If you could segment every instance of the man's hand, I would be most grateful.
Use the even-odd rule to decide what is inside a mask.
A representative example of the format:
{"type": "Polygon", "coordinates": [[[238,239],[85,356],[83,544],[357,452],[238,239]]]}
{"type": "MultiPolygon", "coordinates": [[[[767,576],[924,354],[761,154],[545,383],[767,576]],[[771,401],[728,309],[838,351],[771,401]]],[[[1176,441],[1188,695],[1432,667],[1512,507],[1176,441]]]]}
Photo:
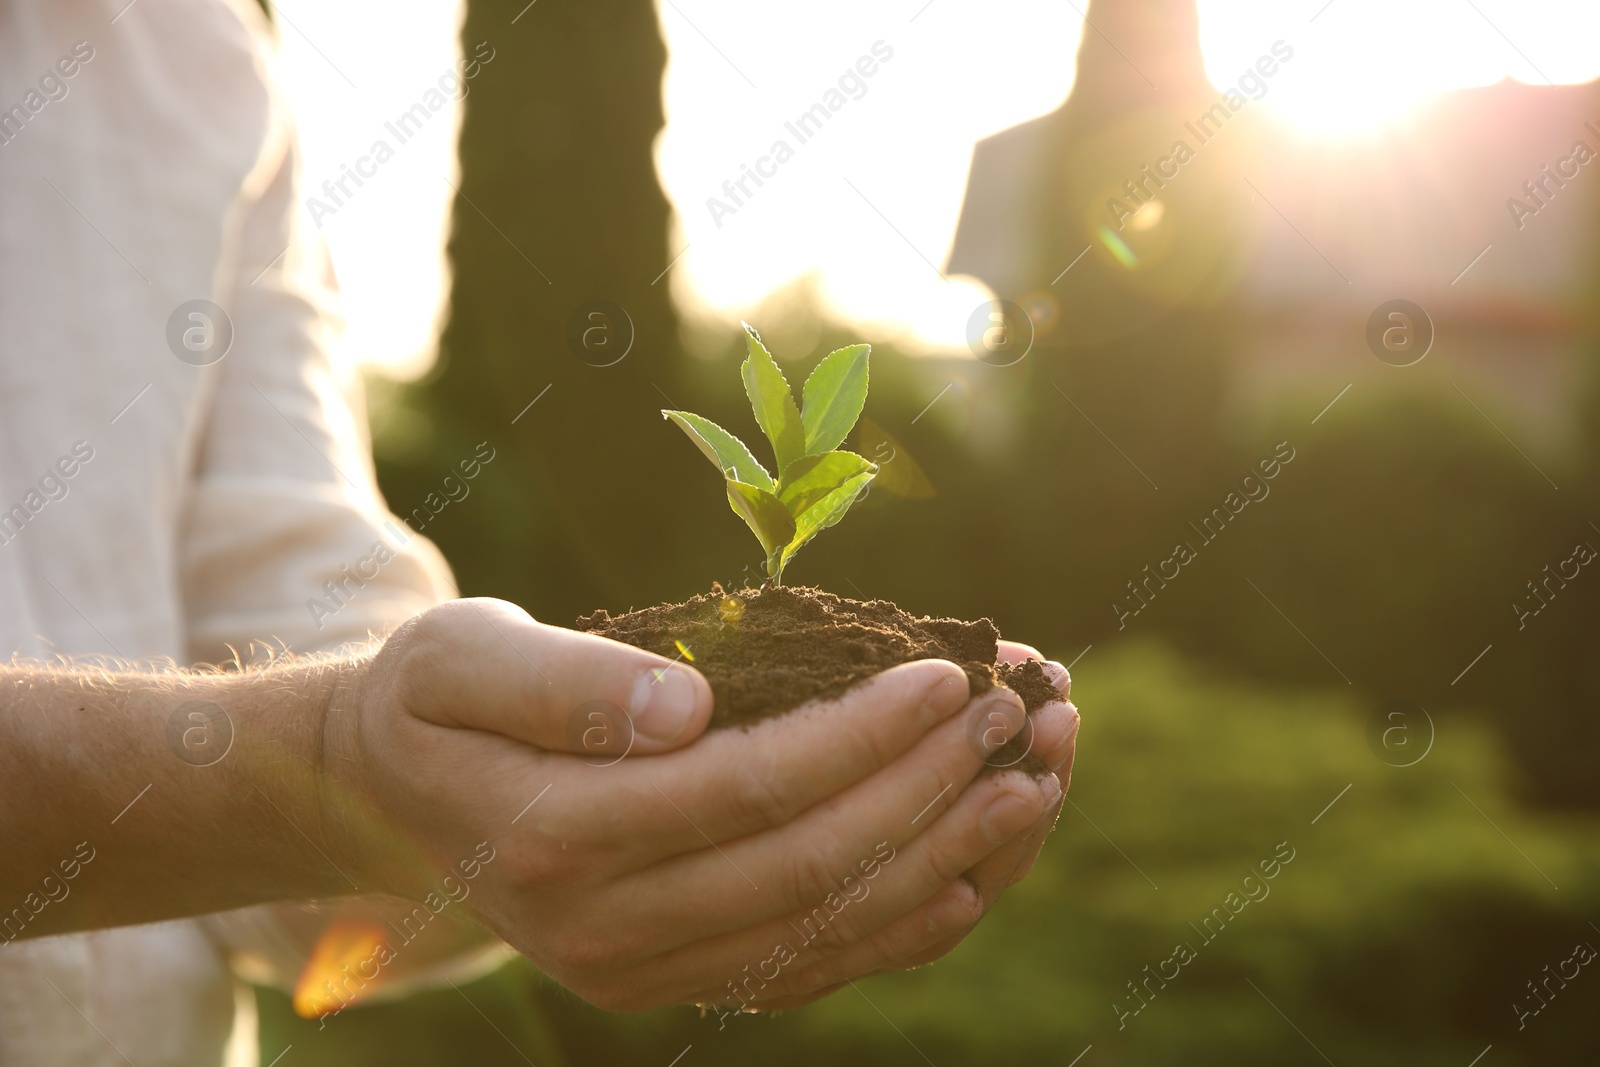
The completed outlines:
{"type": "MultiPolygon", "coordinates": [[[[1020,700],[998,688],[970,702],[966,675],[952,663],[924,660],[888,670],[833,701],[816,703],[748,728],[701,735],[712,711],[709,687],[693,668],[601,638],[541,625],[509,603],[467,599],[435,608],[398,630],[375,656],[350,668],[329,707],[324,736],[326,846],[357,881],[416,898],[489,848],[494,860],[476,865],[470,904],[496,932],[563,984],[599,1007],[636,1011],[679,1001],[768,1006],[798,1002],[865,973],[914,964],[945,953],[1030,863],[1059,806],[1060,783],[1009,771],[977,779],[986,754],[975,738],[1001,744],[1024,725],[1020,700]],[[628,756],[612,744],[600,758],[585,741],[595,707],[616,709],[594,721],[632,737],[628,756]],[[983,726],[1004,721],[1004,738],[983,726]]],[[[1077,712],[1056,703],[1034,717],[1035,751],[1058,764],[1070,761],[1077,712]]]]}
{"type": "MultiPolygon", "coordinates": [[[[423,902],[396,929],[391,955],[447,907],[470,910],[559,981],[599,1006],[635,1010],[678,1001],[771,1007],[803,1002],[861,974],[916,964],[946,953],[1031,861],[1059,806],[1059,781],[1010,770],[979,777],[985,759],[1025,724],[1020,701],[1005,689],[970,699],[965,673],[946,661],[918,661],[881,673],[834,701],[815,703],[745,729],[705,733],[712,697],[693,668],[591,635],[540,625],[508,603],[477,600],[442,605],[403,625],[374,655],[293,659],[236,674],[15,664],[0,667],[0,849],[0,940],[217,912],[259,903],[383,893],[423,902]]],[[[1034,751],[1066,774],[1078,717],[1068,704],[1052,704],[1033,715],[1034,751]]]]}
{"type": "MultiPolygon", "coordinates": [[[[903,955],[871,969],[872,973],[905,969],[931,962],[947,954],[975,928],[979,918],[991,908],[1005,889],[1019,882],[1031,869],[1064,803],[1064,796],[1049,805],[1034,824],[980,861],[944,894],[945,906],[953,910],[965,906],[972,920],[922,950],[910,949],[903,955]]],[[[1031,658],[1039,661],[1062,697],[1033,712],[1034,741],[1029,750],[1055,772],[1064,793],[1069,786],[1079,724],[1079,711],[1070,703],[1070,676],[1065,665],[1045,659],[1035,648],[1015,642],[1001,641],[998,660],[1015,664],[1031,658]]],[[[810,1002],[846,984],[841,981],[804,994],[782,997],[759,1005],[772,1010],[793,1008],[810,1002]]],[[[901,921],[899,935],[907,945],[918,944],[921,932],[916,925],[917,915],[901,921]]]]}

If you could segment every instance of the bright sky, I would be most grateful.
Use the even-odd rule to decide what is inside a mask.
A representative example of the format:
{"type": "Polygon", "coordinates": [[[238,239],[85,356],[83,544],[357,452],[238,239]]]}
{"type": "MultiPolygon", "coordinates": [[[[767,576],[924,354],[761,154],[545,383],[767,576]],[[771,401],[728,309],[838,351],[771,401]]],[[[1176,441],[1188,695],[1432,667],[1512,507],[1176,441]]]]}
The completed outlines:
{"type": "MultiPolygon", "coordinates": [[[[963,351],[966,317],[988,295],[969,280],[939,276],[956,227],[972,145],[977,139],[1057,107],[1071,87],[1084,0],[897,0],[893,5],[831,0],[780,6],[720,0],[660,0],[660,15],[670,54],[664,89],[668,121],[655,153],[662,181],[679,215],[669,243],[681,256],[667,277],[686,312],[732,322],[777,289],[811,277],[831,313],[881,338],[920,339],[929,350],[963,351]],[[819,132],[802,142],[785,124],[842,87],[844,103],[819,132]],[[749,165],[769,174],[736,204],[722,189],[749,165]],[[780,138],[794,151],[783,162],[765,159],[780,138]],[[710,196],[734,210],[708,208],[710,196]]],[[[1583,82],[1600,75],[1600,2],[1585,0],[1200,0],[1202,44],[1211,80],[1227,85],[1280,37],[1296,50],[1263,102],[1311,132],[1349,136],[1399,118],[1438,91],[1514,78],[1532,84],[1583,82]]],[[[324,226],[347,298],[352,348],[365,360],[405,374],[427,366],[442,303],[442,240],[455,166],[450,154],[453,118],[442,113],[324,226]]],[[[279,7],[285,81],[300,113],[308,175],[316,185],[365,152],[386,121],[416,102],[452,63],[458,12],[450,1],[408,5],[406,17],[374,20],[355,0],[295,0],[279,7]]]]}
{"type": "MultiPolygon", "coordinates": [[[[350,0],[289,0],[273,3],[280,45],[279,76],[299,128],[307,191],[330,203],[319,190],[324,181],[341,178],[345,166],[377,171],[350,197],[319,221],[339,279],[347,318],[346,343],[358,359],[405,377],[420,374],[433,362],[449,275],[444,250],[452,187],[459,180],[455,155],[461,104],[452,101],[402,144],[384,126],[421,101],[458,60],[462,8],[457,0],[411,0],[375,18],[371,5],[350,0]],[[381,166],[362,162],[376,140],[387,140],[396,154],[381,166]]],[[[493,63],[478,74],[486,79],[493,63]]]]}
{"type": "Polygon", "coordinates": [[[1209,77],[1218,85],[1230,82],[1260,53],[1267,28],[1296,48],[1292,78],[1275,84],[1265,102],[1306,130],[1334,135],[1351,134],[1402,118],[1420,102],[1449,89],[1489,85],[1509,77],[1533,85],[1582,83],[1600,76],[1600,4],[1592,0],[1330,0],[1200,0],[1202,47],[1209,77]]]}

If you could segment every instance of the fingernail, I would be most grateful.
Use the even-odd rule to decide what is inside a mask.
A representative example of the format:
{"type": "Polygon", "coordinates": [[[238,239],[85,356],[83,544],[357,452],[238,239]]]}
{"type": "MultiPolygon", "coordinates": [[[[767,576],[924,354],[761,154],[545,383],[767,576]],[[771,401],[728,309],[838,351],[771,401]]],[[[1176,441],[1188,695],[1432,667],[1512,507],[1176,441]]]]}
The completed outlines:
{"type": "Polygon", "coordinates": [[[1041,669],[1048,681],[1065,697],[1070,693],[1071,680],[1067,667],[1057,661],[1050,660],[1041,663],[1041,669]]]}
{"type": "Polygon", "coordinates": [[[964,876],[954,883],[951,891],[930,910],[927,916],[927,929],[930,934],[950,933],[969,925],[982,916],[982,896],[975,884],[964,876]]]}
{"type": "Polygon", "coordinates": [[[1075,707],[1066,701],[1057,699],[1049,702],[1034,710],[1031,715],[1035,731],[1034,739],[1041,757],[1047,761],[1057,758],[1065,746],[1070,744],[1076,732],[1078,717],[1075,707]]]}
{"type": "Polygon", "coordinates": [[[702,682],[687,670],[670,665],[647,668],[637,677],[630,704],[630,712],[635,732],[657,742],[670,743],[681,737],[694,719],[702,696],[702,682]]]}
{"type": "Polygon", "coordinates": [[[939,680],[931,685],[924,695],[919,714],[919,719],[924,731],[946,720],[967,702],[970,692],[970,687],[965,674],[948,673],[941,676],[939,680]]]}
{"type": "Polygon", "coordinates": [[[1072,716],[1058,750],[1063,750],[1064,754],[1050,768],[1065,781],[1069,781],[1075,756],[1076,741],[1081,723],[1081,717],[1074,706],[1070,704],[1066,705],[1072,710],[1072,716]]]}
{"type": "Polygon", "coordinates": [[[1040,789],[1046,810],[1061,797],[1063,792],[1061,782],[1054,773],[1039,776],[1035,780],[1040,789]]]}
{"type": "Polygon", "coordinates": [[[980,817],[980,827],[990,845],[998,846],[1005,843],[1032,823],[1044,809],[1038,792],[1030,799],[1008,791],[991,801],[980,817]]]}
{"type": "Polygon", "coordinates": [[[1022,700],[1010,690],[996,687],[973,701],[967,728],[968,742],[974,753],[982,760],[987,760],[1022,730],[1028,721],[1022,700]]]}

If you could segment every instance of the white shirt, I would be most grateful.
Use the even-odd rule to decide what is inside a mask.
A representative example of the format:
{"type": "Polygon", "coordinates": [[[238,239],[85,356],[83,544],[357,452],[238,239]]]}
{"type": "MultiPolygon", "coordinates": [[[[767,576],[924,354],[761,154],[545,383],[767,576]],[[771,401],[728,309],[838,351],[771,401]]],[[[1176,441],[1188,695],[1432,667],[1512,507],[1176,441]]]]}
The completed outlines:
{"type": "MultiPolygon", "coordinates": [[[[261,640],[303,651],[366,638],[455,593],[438,551],[390,517],[375,487],[356,373],[338,358],[336,294],[321,242],[298,203],[292,126],[267,74],[268,29],[257,5],[240,0],[0,0],[0,654],[170,657],[182,663],[221,661],[261,640]],[[382,540],[396,554],[332,616],[309,607],[382,540]],[[179,314],[169,343],[174,311],[191,300],[212,300],[233,324],[231,348],[206,365],[204,321],[179,314]]],[[[233,1024],[235,996],[229,949],[251,949],[291,975],[305,953],[259,908],[230,922],[188,921],[0,944],[0,1063],[217,1067],[233,1024]]],[[[105,795],[76,801],[105,815],[102,836],[127,798],[105,795]]]]}

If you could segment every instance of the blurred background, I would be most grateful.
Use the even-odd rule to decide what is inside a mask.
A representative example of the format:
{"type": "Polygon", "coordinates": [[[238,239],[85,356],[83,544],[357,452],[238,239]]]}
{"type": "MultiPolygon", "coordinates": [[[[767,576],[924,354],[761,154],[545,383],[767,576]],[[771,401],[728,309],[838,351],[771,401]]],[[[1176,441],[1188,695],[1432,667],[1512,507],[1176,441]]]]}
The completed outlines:
{"type": "Polygon", "coordinates": [[[279,994],[261,990],[263,1063],[293,1046],[294,1064],[1154,1064],[1195,1063],[1536,1064],[1590,1061],[1600,981],[1583,963],[1600,943],[1600,573],[1600,381],[1596,375],[1600,163],[1600,10],[1585,2],[1527,1],[910,0],[753,7],[714,0],[473,0],[378,22],[351,3],[271,5],[313,192],[462,56],[479,58],[458,130],[437,122],[324,228],[348,303],[348,345],[368,366],[374,444],[389,505],[444,549],[466,594],[506,597],[550,622],[692,596],[760,561],[710,473],[657,409],[681,406],[753,434],[737,373],[740,318],[758,326],[793,381],[833,347],[863,339],[875,346],[863,449],[899,472],[800,558],[790,579],[933,614],[980,618],[1070,664],[1086,726],[1067,808],[1038,868],[950,958],[927,969],[874,979],[781,1018],[699,1019],[691,1008],[623,1018],[589,1010],[519,961],[474,984],[305,1023],[279,994]],[[424,505],[444,474],[485,440],[497,451],[468,496],[435,515],[424,505]],[[1286,854],[1262,899],[1243,900],[1242,879],[1286,854]]]}

